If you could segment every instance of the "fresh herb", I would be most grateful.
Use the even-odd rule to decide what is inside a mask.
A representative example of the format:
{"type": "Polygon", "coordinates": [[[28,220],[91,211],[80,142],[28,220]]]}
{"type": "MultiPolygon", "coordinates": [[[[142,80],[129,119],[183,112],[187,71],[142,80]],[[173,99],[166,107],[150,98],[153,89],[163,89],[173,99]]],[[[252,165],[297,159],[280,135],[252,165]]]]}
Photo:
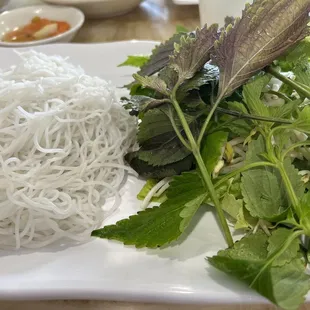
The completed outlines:
{"type": "Polygon", "coordinates": [[[130,66],[139,68],[143,66],[145,63],[149,61],[149,56],[139,55],[135,55],[137,56],[128,56],[127,60],[117,66],[119,67],[126,66],[130,66]]]}
{"type": "Polygon", "coordinates": [[[176,32],[179,33],[187,33],[190,31],[188,29],[181,25],[177,25],[176,28],[176,32]]]}
{"type": "Polygon", "coordinates": [[[309,254],[300,236],[310,236],[310,196],[307,191],[310,171],[296,169],[298,162],[307,162],[310,158],[309,146],[310,122],[310,87],[309,40],[305,38],[309,32],[309,18],[310,4],[308,0],[255,0],[252,5],[247,5],[241,18],[233,19],[233,23],[220,30],[216,25],[207,26],[190,33],[182,31],[154,49],[151,56],[134,76],[135,82],[130,87],[132,97],[128,99],[126,107],[131,108],[140,119],[139,132],[137,138],[140,149],[127,155],[128,162],[142,176],[161,180],[147,183],[142,196],[144,206],[148,204],[159,186],[165,200],[158,206],[149,208],[121,221],[93,232],[93,236],[116,240],[139,247],[161,247],[177,239],[188,226],[196,211],[205,204],[213,205],[229,248],[208,259],[210,263],[217,268],[240,279],[274,303],[285,309],[298,309],[310,287],[310,277],[305,272],[305,263],[309,254]],[[248,233],[241,241],[234,243],[227,222],[248,233]],[[172,177],[172,181],[167,181],[166,177],[172,177]]]}

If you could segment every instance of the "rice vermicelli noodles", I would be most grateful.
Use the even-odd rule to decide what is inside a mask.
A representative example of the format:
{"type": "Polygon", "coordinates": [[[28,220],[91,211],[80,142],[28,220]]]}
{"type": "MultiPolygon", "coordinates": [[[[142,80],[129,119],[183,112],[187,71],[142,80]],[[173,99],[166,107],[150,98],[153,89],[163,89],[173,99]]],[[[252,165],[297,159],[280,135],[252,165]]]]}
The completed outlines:
{"type": "Polygon", "coordinates": [[[21,60],[19,64],[7,70],[0,71],[0,247],[22,247],[35,248],[44,246],[64,237],[79,241],[85,241],[89,239],[91,231],[102,223],[105,213],[102,208],[107,197],[113,197],[116,202],[113,208],[107,212],[112,212],[119,199],[118,190],[128,168],[124,162],[124,156],[135,143],[136,121],[119,103],[115,90],[110,84],[100,78],[87,76],[80,67],[76,67],[60,56],[49,56],[33,51],[19,53],[21,60]]]}

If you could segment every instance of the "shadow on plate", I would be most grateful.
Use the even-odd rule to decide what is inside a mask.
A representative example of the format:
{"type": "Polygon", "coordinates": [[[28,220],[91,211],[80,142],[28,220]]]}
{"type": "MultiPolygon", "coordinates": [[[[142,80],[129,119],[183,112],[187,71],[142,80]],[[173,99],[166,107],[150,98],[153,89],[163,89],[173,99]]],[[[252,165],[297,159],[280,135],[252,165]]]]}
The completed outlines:
{"type": "Polygon", "coordinates": [[[216,283],[228,290],[234,292],[240,300],[240,303],[253,302],[253,303],[257,302],[264,303],[265,299],[253,290],[252,290],[244,283],[235,278],[224,273],[209,265],[205,268],[206,274],[207,272],[206,276],[210,278],[216,283]]]}
{"type": "Polygon", "coordinates": [[[53,253],[57,252],[62,251],[69,248],[81,245],[81,242],[69,240],[64,239],[64,240],[54,242],[54,243],[49,245],[42,248],[34,249],[20,248],[22,249],[11,249],[1,250],[0,253],[0,258],[10,256],[19,256],[36,253],[53,253]]]}

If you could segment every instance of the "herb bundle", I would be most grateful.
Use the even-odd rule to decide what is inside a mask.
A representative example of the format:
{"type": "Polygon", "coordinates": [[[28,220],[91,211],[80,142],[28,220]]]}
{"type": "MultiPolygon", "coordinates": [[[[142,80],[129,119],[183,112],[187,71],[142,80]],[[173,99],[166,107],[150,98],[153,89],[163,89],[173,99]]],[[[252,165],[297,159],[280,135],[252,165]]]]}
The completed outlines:
{"type": "Polygon", "coordinates": [[[125,244],[151,248],[160,247],[178,239],[186,229],[198,209],[206,204],[212,204],[216,210],[220,225],[227,241],[228,248],[207,260],[215,267],[238,278],[283,309],[297,309],[310,289],[310,277],[305,272],[310,254],[303,237],[310,237],[310,195],[308,191],[310,175],[310,140],[308,136],[310,132],[310,45],[308,41],[310,0],[255,0],[252,5],[247,5],[242,15],[224,29],[218,29],[217,25],[206,26],[191,33],[185,33],[182,29],[168,41],[156,47],[150,57],[130,57],[123,65],[135,65],[141,69],[134,77],[135,81],[127,86],[132,96],[126,100],[126,107],[141,120],[138,134],[139,150],[127,155],[127,161],[140,175],[149,179],[140,194],[146,206],[152,200],[160,201],[160,205],[142,211],[115,224],[93,231],[93,236],[121,241],[125,244]],[[233,223],[235,229],[243,229],[246,235],[239,241],[234,242],[228,224],[233,223]]]}

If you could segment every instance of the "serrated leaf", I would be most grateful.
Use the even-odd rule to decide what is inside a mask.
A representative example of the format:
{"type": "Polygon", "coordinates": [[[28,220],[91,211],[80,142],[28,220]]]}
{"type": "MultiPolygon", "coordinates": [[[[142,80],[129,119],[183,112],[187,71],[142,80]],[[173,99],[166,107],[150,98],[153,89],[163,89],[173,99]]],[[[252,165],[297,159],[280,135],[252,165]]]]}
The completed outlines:
{"type": "Polygon", "coordinates": [[[306,236],[310,236],[310,192],[306,192],[300,200],[300,207],[299,205],[300,211],[300,215],[299,213],[300,220],[300,224],[305,232],[306,236]]]}
{"type": "Polygon", "coordinates": [[[180,41],[181,36],[185,34],[179,33],[174,35],[171,38],[157,46],[153,49],[149,61],[142,66],[140,72],[139,70],[138,74],[144,76],[149,76],[160,71],[162,69],[169,63],[169,56],[173,54],[174,49],[174,45],[175,43],[179,43],[180,41]]]}
{"type": "Polygon", "coordinates": [[[213,83],[214,88],[218,82],[219,76],[219,72],[218,67],[208,64],[206,64],[203,69],[198,72],[190,79],[186,81],[178,88],[177,97],[179,101],[182,101],[187,95],[190,91],[194,90],[198,90],[204,85],[213,83]]]}
{"type": "Polygon", "coordinates": [[[139,95],[133,95],[135,96],[131,96],[129,100],[126,101],[126,107],[129,107],[134,110],[138,112],[145,112],[151,109],[153,109],[162,105],[166,103],[166,102],[160,99],[155,99],[147,96],[139,95]]]}
{"type": "Polygon", "coordinates": [[[283,71],[292,71],[299,62],[302,57],[305,57],[310,58],[310,38],[308,37],[297,44],[291,48],[282,56],[278,59],[277,63],[283,71]]]}
{"type": "Polygon", "coordinates": [[[261,169],[253,169],[242,174],[242,182],[241,187],[246,209],[249,211],[252,216],[270,221],[284,217],[285,212],[288,208],[288,203],[281,183],[275,174],[273,170],[261,169]]]}
{"type": "Polygon", "coordinates": [[[163,80],[166,84],[169,90],[172,90],[176,83],[177,83],[178,77],[177,73],[174,69],[169,67],[170,66],[166,66],[158,73],[158,77],[163,80]]]}
{"type": "Polygon", "coordinates": [[[156,167],[150,165],[146,162],[139,159],[137,151],[126,155],[126,160],[130,165],[141,177],[146,178],[150,178],[161,179],[166,177],[170,177],[175,175],[179,175],[182,171],[183,172],[191,170],[193,166],[194,160],[192,155],[187,156],[187,157],[179,161],[167,165],[156,167]]]}
{"type": "MultiPolygon", "coordinates": [[[[229,115],[225,115],[220,117],[220,121],[224,123],[220,125],[220,129],[221,128],[225,129],[232,133],[233,136],[237,136],[246,138],[254,127],[254,125],[245,119],[239,119],[235,117],[229,115]]],[[[238,112],[240,113],[249,114],[244,104],[234,101],[232,102],[230,101],[225,103],[227,104],[229,110],[238,112]]]]}
{"type": "Polygon", "coordinates": [[[120,241],[127,245],[134,245],[138,248],[146,247],[151,248],[159,247],[169,243],[174,240],[178,239],[182,232],[187,226],[201,204],[197,197],[206,194],[204,187],[199,185],[202,181],[197,173],[184,173],[183,175],[174,177],[166,193],[168,199],[158,207],[151,208],[140,212],[136,215],[130,216],[129,219],[122,220],[113,225],[108,225],[101,229],[96,230],[92,232],[92,236],[120,241]],[[192,211],[188,210],[180,216],[180,213],[186,208],[192,211]]]}
{"type": "Polygon", "coordinates": [[[187,33],[190,31],[187,29],[187,28],[181,25],[177,25],[176,28],[176,32],[179,33],[184,33],[182,34],[187,33]]]}
{"type": "Polygon", "coordinates": [[[213,45],[218,36],[217,32],[218,30],[218,25],[213,25],[208,28],[206,26],[201,29],[196,30],[195,38],[189,35],[185,36],[182,36],[179,44],[175,44],[174,54],[170,58],[169,65],[176,70],[179,76],[179,81],[182,82],[193,77],[206,63],[210,58],[210,53],[213,48],[213,45]]]}
{"type": "Polygon", "coordinates": [[[309,61],[308,57],[301,57],[300,59],[293,70],[293,72],[295,76],[295,82],[297,82],[303,85],[304,88],[310,89],[310,68],[309,61]]]}
{"type": "MultiPolygon", "coordinates": [[[[242,186],[241,186],[246,208],[252,216],[272,221],[278,217],[282,217],[290,205],[290,201],[288,198],[283,180],[277,169],[268,167],[264,168],[260,168],[247,171],[242,174],[242,186]]],[[[249,145],[246,155],[246,164],[258,162],[264,159],[262,155],[266,152],[265,143],[263,137],[259,136],[258,140],[253,140],[249,145]]],[[[304,191],[303,184],[297,170],[291,163],[290,159],[286,159],[283,164],[286,172],[290,180],[296,194],[300,198],[304,191]]]]}
{"type": "Polygon", "coordinates": [[[248,110],[246,109],[245,105],[239,102],[236,101],[232,102],[230,101],[226,103],[229,109],[235,111],[246,114],[248,114],[248,110]]]}
{"type": "Polygon", "coordinates": [[[235,224],[234,228],[237,229],[245,229],[251,227],[247,222],[244,216],[243,209],[243,200],[241,199],[236,199],[234,195],[227,193],[226,193],[221,203],[222,207],[222,208],[233,220],[235,224]]]}
{"type": "Polygon", "coordinates": [[[255,115],[262,116],[270,116],[269,110],[267,106],[261,101],[261,95],[263,90],[270,80],[270,77],[266,76],[259,77],[247,83],[243,88],[243,94],[244,100],[250,112],[255,115]]]}
{"type": "Polygon", "coordinates": [[[310,106],[307,106],[303,108],[303,109],[300,113],[297,120],[295,121],[293,125],[295,129],[306,132],[310,133],[310,106]]]}
{"type": "Polygon", "coordinates": [[[142,87],[142,85],[136,81],[133,82],[125,86],[127,88],[130,90],[130,95],[133,96],[137,95],[138,96],[145,96],[154,98],[156,95],[156,91],[152,89],[148,88],[142,87]]]}
{"type": "Polygon", "coordinates": [[[288,49],[306,36],[308,32],[307,25],[309,17],[310,4],[308,0],[256,0],[250,7],[249,4],[243,12],[241,19],[237,19],[233,27],[228,27],[225,32],[222,32],[220,39],[216,42],[213,57],[214,62],[219,66],[221,75],[219,87],[219,93],[218,97],[222,98],[228,96],[236,89],[243,84],[258,71],[271,63],[288,49]]]}
{"type": "Polygon", "coordinates": [[[244,259],[255,262],[256,261],[262,261],[266,259],[268,254],[267,248],[268,244],[267,243],[268,237],[264,232],[259,230],[257,233],[253,234],[252,233],[244,237],[240,240],[235,242],[234,246],[230,249],[222,250],[218,252],[218,256],[225,257],[229,257],[233,259],[244,259]]]}
{"type": "Polygon", "coordinates": [[[294,100],[296,101],[291,101],[286,103],[280,107],[272,108],[270,108],[271,114],[272,117],[281,118],[290,118],[290,117],[295,110],[297,109],[300,102],[299,100],[294,100]]]}
{"type": "Polygon", "coordinates": [[[166,83],[157,76],[145,76],[145,77],[138,74],[134,74],[133,76],[135,79],[137,81],[144,87],[150,88],[164,95],[169,96],[169,94],[166,83]]]}
{"type": "Polygon", "coordinates": [[[249,285],[259,293],[283,309],[288,310],[295,310],[304,302],[305,296],[310,288],[310,276],[305,274],[305,268],[301,259],[297,258],[282,266],[276,266],[272,265],[268,267],[262,272],[261,271],[265,264],[268,254],[267,250],[268,240],[267,236],[260,232],[256,234],[247,236],[235,243],[234,248],[218,252],[218,255],[208,259],[211,265],[224,272],[232,275],[249,285]],[[260,275],[253,285],[253,281],[259,274],[260,275]]]}
{"type": "Polygon", "coordinates": [[[305,189],[304,183],[302,182],[301,177],[298,172],[300,172],[294,166],[291,162],[291,160],[290,158],[286,158],[284,162],[284,167],[287,175],[290,181],[295,193],[298,198],[300,198],[303,196],[305,189]]]}
{"type": "Polygon", "coordinates": [[[231,116],[226,115],[222,117],[221,116],[221,121],[225,122],[221,125],[220,129],[227,130],[232,133],[233,136],[243,137],[244,138],[248,137],[249,133],[252,130],[253,126],[252,126],[245,120],[236,118],[231,116]]]}
{"type": "MultiPolygon", "coordinates": [[[[273,232],[271,236],[268,240],[268,256],[270,256],[276,252],[280,251],[279,250],[288,238],[293,234],[293,230],[291,230],[284,228],[279,228],[274,231],[273,232]]],[[[284,253],[277,258],[273,263],[274,266],[282,266],[296,258],[300,247],[299,239],[295,239],[284,253]]]]}
{"type": "MultiPolygon", "coordinates": [[[[279,107],[268,107],[261,99],[263,91],[266,86],[270,81],[271,77],[266,75],[257,77],[246,84],[243,88],[243,94],[244,100],[250,112],[254,115],[268,117],[268,116],[278,118],[284,118],[289,117],[292,113],[298,106],[299,101],[292,101],[285,104],[279,107]]],[[[268,121],[268,123],[261,121],[252,121],[256,124],[259,124],[268,130],[268,129],[272,127],[273,123],[268,121]]]]}
{"type": "Polygon", "coordinates": [[[219,131],[211,134],[206,137],[204,141],[202,146],[201,155],[209,173],[212,173],[219,160],[220,160],[226,143],[227,143],[228,133],[223,131],[219,131]]]}
{"type": "MultiPolygon", "coordinates": [[[[152,110],[146,112],[139,127],[138,140],[140,147],[138,154],[139,158],[151,165],[156,166],[162,166],[176,162],[181,160],[188,156],[191,152],[183,145],[176,133],[170,121],[170,117],[174,119],[176,124],[184,138],[186,138],[178,118],[168,106],[163,106],[163,107],[152,110]]],[[[191,128],[194,134],[198,133],[196,121],[197,115],[189,115],[185,113],[185,117],[191,128]]]]}
{"type": "Polygon", "coordinates": [[[149,61],[149,56],[141,55],[134,55],[136,56],[130,55],[132,56],[128,56],[126,60],[122,63],[118,65],[118,67],[127,66],[136,67],[140,68],[142,66],[148,61],[149,61]]]}
{"type": "Polygon", "coordinates": [[[247,152],[246,153],[246,159],[245,163],[248,164],[249,164],[262,161],[263,160],[262,153],[263,155],[266,151],[265,143],[264,139],[261,135],[255,140],[253,140],[249,143],[247,152]]]}

